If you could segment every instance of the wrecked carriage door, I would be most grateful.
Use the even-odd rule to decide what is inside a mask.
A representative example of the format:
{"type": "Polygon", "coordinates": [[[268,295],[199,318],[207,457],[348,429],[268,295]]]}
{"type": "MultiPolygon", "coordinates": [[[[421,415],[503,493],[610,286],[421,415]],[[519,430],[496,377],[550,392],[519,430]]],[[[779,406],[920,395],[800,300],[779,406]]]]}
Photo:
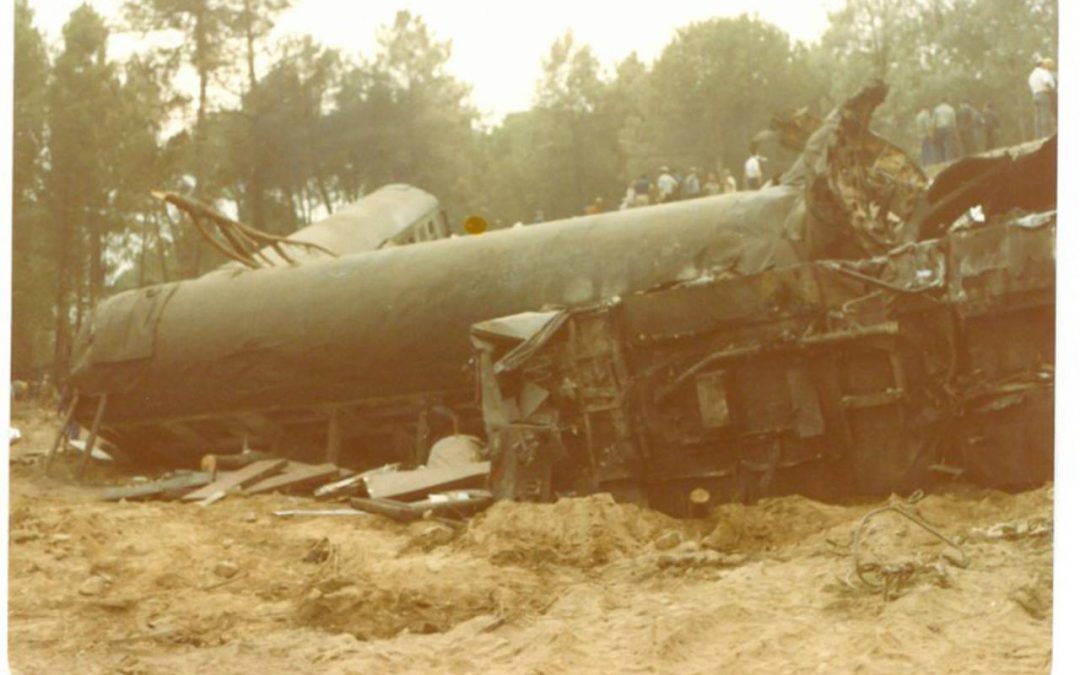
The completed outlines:
{"type": "Polygon", "coordinates": [[[630,500],[639,498],[641,469],[629,398],[630,381],[615,324],[606,304],[595,310],[530,312],[475,324],[472,330],[486,429],[493,463],[492,484],[497,498],[547,502],[558,494],[585,494],[604,490],[630,500]],[[526,332],[514,329],[532,324],[526,332]]]}

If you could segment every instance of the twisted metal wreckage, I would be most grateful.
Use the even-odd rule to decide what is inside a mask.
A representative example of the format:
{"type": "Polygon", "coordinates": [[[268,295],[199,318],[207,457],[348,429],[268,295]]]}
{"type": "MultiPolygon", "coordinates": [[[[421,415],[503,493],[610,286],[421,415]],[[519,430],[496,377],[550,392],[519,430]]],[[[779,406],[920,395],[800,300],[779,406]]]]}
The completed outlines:
{"type": "Polygon", "coordinates": [[[674,513],[687,513],[691,498],[722,501],[796,492],[819,498],[900,491],[949,475],[1006,488],[1036,484],[1052,478],[1056,138],[1027,153],[965,159],[944,169],[931,184],[903,152],[868,131],[869,119],[887,90],[875,83],[821,121],[799,112],[773,120],[781,141],[803,153],[777,184],[764,189],[552,222],[537,226],[450,239],[436,199],[415,188],[392,186],[256,255],[254,237],[232,245],[241,260],[195,279],[121,293],[100,304],[78,339],[71,381],[79,394],[74,414],[132,460],[177,465],[207,453],[254,447],[297,459],[320,457],[359,469],[392,461],[422,465],[435,438],[458,432],[487,437],[492,490],[498,498],[542,500],[603,490],[674,513]]]}

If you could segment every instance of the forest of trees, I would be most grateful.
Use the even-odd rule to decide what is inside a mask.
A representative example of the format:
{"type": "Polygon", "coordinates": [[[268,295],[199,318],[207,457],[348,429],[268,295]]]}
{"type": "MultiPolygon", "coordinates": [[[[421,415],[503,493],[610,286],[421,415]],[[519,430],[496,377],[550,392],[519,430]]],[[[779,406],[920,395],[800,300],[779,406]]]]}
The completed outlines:
{"type": "Polygon", "coordinates": [[[738,172],[751,138],[766,128],[773,112],[805,106],[820,114],[873,77],[883,77],[893,88],[876,121],[877,131],[914,152],[913,118],[919,106],[942,100],[994,101],[1001,118],[1000,142],[1014,143],[1031,136],[1031,103],[1026,81],[1035,54],[1055,55],[1058,40],[1056,0],[847,0],[817,43],[796,43],[775,26],[751,17],[719,18],[684,26],[651,64],[633,55],[608,67],[570,33],[555,37],[543,65],[531,109],[509,115],[495,127],[485,126],[471,101],[470,86],[447,72],[451,43],[416,16],[400,11],[392,25],[379,27],[375,53],[343,53],[303,36],[271,41],[274,22],[293,0],[130,0],[111,24],[86,4],[71,12],[57,45],[46,43],[27,0],[15,0],[12,376],[64,373],[73,336],[93,303],[120,289],[191,277],[221,262],[189,225],[150,196],[151,189],[171,189],[208,202],[268,232],[287,233],[390,181],[412,183],[439,196],[455,224],[474,212],[503,227],[542,211],[548,219],[574,215],[596,196],[616,205],[632,176],[655,173],[659,164],[738,172]],[[119,63],[108,54],[110,34],[119,31],[156,36],[145,50],[119,63]],[[194,76],[198,91],[191,95],[177,83],[194,76]]]}

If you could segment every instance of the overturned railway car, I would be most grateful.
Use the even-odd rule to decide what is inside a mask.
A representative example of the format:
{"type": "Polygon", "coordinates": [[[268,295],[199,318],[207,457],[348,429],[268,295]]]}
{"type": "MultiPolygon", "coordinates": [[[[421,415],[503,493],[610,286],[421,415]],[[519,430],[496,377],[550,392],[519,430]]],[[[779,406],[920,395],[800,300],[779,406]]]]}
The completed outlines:
{"type": "Polygon", "coordinates": [[[873,261],[804,263],[745,276],[700,280],[589,307],[497,318],[474,326],[496,495],[507,499],[548,500],[559,494],[605,492],[684,516],[702,504],[799,493],[825,500],[914,489],[954,478],[1004,488],[1028,488],[1053,478],[1054,257],[1055,213],[1045,212],[951,231],[946,237],[908,246],[873,261]]]}
{"type": "MultiPolygon", "coordinates": [[[[991,483],[1015,468],[1015,458],[992,447],[1016,431],[953,432],[985,412],[997,420],[1013,415],[1050,422],[1053,310],[1053,213],[1045,198],[1019,207],[1039,214],[1039,227],[1028,227],[998,190],[990,201],[978,189],[1026,173],[1017,158],[957,170],[943,195],[929,192],[922,174],[899,150],[868,132],[869,116],[885,93],[878,85],[863,91],[806,134],[804,154],[779,184],[762,190],[577,218],[518,229],[310,259],[258,269],[225,268],[199,278],[120,294],[98,306],[77,341],[71,381],[79,396],[75,417],[88,427],[99,417],[100,434],[128,458],[145,463],[191,465],[201,454],[255,448],[298,458],[322,458],[357,467],[392,461],[421,464],[436,437],[461,431],[488,436],[498,491],[504,497],[545,499],[560,494],[605,489],[679,513],[694,488],[724,500],[812,488],[798,467],[824,471],[820,483],[846,493],[896,489],[925,475],[987,472],[991,483]],[[954,228],[954,221],[985,201],[985,221],[954,228]],[[1002,457],[1002,466],[961,461],[972,455],[1002,457]],[[916,430],[928,440],[921,444],[890,441],[916,430]],[[1031,256],[1021,232],[1038,233],[1031,256]]],[[[1031,481],[1046,473],[1043,459],[1031,459],[1031,481]]],[[[418,201],[413,210],[424,219],[438,210],[418,201]]],[[[1045,173],[1046,151],[1034,169],[1045,173]]]]}

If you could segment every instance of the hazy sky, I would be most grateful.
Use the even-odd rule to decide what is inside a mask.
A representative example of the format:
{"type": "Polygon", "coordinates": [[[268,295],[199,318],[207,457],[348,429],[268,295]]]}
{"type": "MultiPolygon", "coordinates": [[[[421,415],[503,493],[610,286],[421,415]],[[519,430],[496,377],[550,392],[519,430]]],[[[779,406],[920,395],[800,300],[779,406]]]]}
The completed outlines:
{"type": "MultiPolygon", "coordinates": [[[[372,54],[377,26],[390,24],[397,10],[406,9],[422,16],[439,40],[452,39],[451,72],[473,86],[473,100],[489,121],[496,122],[509,112],[530,107],[541,63],[554,39],[570,27],[579,41],[589,44],[607,68],[635,50],[646,63],[656,57],[681,25],[715,16],[734,16],[744,12],[754,13],[788,32],[795,39],[813,41],[826,27],[828,10],[838,8],[841,0],[664,0],[642,3],[574,0],[505,1],[479,0],[406,0],[375,2],[368,0],[295,0],[294,7],[280,17],[275,35],[312,34],[320,43],[355,53],[372,54]]],[[[38,26],[46,31],[49,40],[59,40],[63,23],[82,0],[30,0],[38,26]]],[[[118,19],[122,0],[88,0],[107,19],[118,19]]],[[[116,36],[111,40],[111,55],[120,57],[138,45],[136,37],[116,36]]]]}

